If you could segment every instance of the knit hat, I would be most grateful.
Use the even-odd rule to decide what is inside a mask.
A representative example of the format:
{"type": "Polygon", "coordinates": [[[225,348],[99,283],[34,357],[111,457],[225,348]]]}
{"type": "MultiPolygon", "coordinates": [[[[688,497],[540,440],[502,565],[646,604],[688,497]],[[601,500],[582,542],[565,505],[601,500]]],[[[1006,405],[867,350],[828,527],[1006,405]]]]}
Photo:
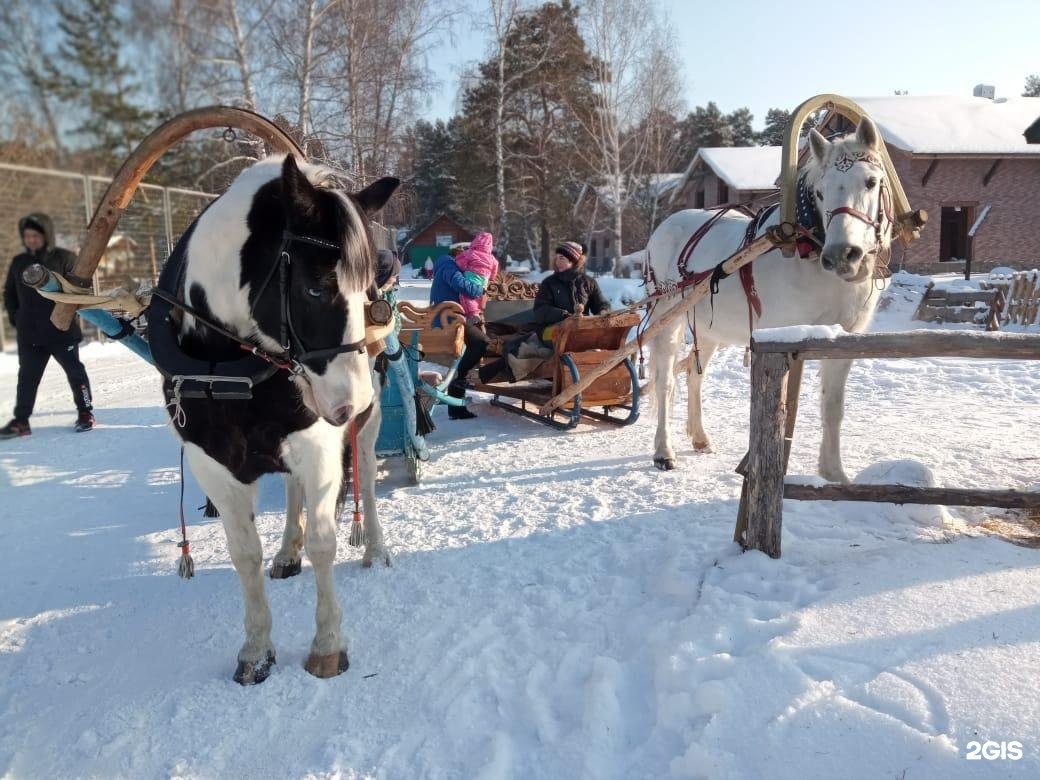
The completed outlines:
{"type": "Polygon", "coordinates": [[[584,249],[582,245],[576,242],[570,241],[566,241],[555,248],[555,253],[564,256],[576,266],[583,264],[584,260],[584,249]]]}
{"type": "Polygon", "coordinates": [[[376,286],[380,289],[386,285],[392,277],[397,276],[400,272],[401,265],[396,253],[390,250],[381,249],[377,251],[376,260],[377,271],[376,276],[376,286]]]}

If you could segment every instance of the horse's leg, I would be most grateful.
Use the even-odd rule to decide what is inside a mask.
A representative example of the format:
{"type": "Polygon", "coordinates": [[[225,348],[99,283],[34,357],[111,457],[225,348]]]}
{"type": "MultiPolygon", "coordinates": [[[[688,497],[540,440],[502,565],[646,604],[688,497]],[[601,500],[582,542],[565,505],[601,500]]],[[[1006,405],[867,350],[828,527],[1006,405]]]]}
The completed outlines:
{"type": "Polygon", "coordinates": [[[682,336],[684,323],[677,323],[672,327],[667,329],[653,339],[651,346],[651,365],[654,383],[655,399],[658,421],[655,437],[654,466],[662,470],[671,470],[675,468],[675,455],[671,445],[668,427],[668,418],[674,385],[674,372],[675,358],[682,336]]]}
{"type": "Polygon", "coordinates": [[[243,591],[245,614],[245,641],[240,650],[234,680],[244,685],[260,683],[266,679],[275,660],[275,652],[270,638],[272,619],[264,589],[262,544],[254,522],[256,484],[247,485],[236,480],[227,469],[204,453],[198,446],[185,444],[185,452],[193,475],[218,510],[224,527],[230,555],[243,591]]]}
{"type": "Polygon", "coordinates": [[[304,544],[314,572],[316,588],[316,631],[305,667],[308,672],[320,678],[333,677],[346,670],[349,664],[341,635],[341,609],[335,592],[333,569],[337,546],[336,505],[343,477],[342,453],[344,430],[318,422],[309,429],[290,435],[286,441],[284,458],[293,475],[302,485],[307,517],[304,533],[304,544]]]}
{"type": "Polygon", "coordinates": [[[389,567],[390,559],[385,547],[381,525],[378,516],[375,489],[377,466],[375,446],[381,422],[381,411],[377,394],[372,411],[364,425],[358,432],[358,468],[363,510],[363,522],[366,540],[362,561],[362,565],[368,569],[375,560],[381,560],[389,567]]]}
{"type": "Polygon", "coordinates": [[[822,361],[821,374],[821,414],[823,431],[818,465],[819,475],[832,482],[849,482],[842,465],[840,446],[840,429],[844,412],[844,402],[846,381],[852,365],[852,360],[831,359],[822,361]]]}
{"type": "Polygon", "coordinates": [[[701,400],[701,388],[708,369],[708,365],[718,345],[701,337],[698,341],[699,356],[694,358],[692,352],[687,370],[688,400],[687,433],[691,440],[694,450],[704,452],[712,451],[711,439],[704,430],[701,400]],[[701,369],[700,374],[697,370],[698,357],[701,369]]]}
{"type": "Polygon", "coordinates": [[[303,487],[295,477],[288,474],[285,478],[286,498],[286,519],[281,548],[272,561],[270,576],[274,579],[283,579],[298,575],[301,571],[301,552],[304,542],[303,487]]]}

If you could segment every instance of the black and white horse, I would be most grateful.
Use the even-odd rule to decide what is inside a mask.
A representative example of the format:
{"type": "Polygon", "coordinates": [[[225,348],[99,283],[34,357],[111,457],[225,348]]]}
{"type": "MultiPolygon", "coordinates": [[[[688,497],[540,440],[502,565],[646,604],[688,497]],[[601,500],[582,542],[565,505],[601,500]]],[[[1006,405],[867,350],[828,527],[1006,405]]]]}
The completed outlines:
{"type": "MultiPolygon", "coordinates": [[[[221,515],[232,561],[240,579],[245,601],[245,641],[239,652],[235,680],[244,684],[263,682],[276,658],[271,639],[271,614],[264,591],[263,551],[254,520],[258,478],[267,473],[286,473],[288,508],[284,542],[274,561],[273,570],[299,570],[301,546],[313,565],[317,592],[316,631],[305,668],[320,678],[340,674],[348,665],[332,571],[337,545],[337,502],[344,476],[343,455],[351,422],[357,426],[359,468],[366,537],[363,565],[388,559],[375,505],[375,442],[380,422],[378,381],[366,350],[367,294],[374,282],[374,250],[366,219],[384,205],[399,183],[388,177],[353,195],[338,189],[326,170],[288,158],[270,158],[249,168],[193,224],[172,255],[159,286],[167,285],[166,326],[188,366],[205,367],[166,371],[164,387],[174,431],[182,441],[191,470],[221,515]],[[246,363],[251,377],[235,376],[246,363]]],[[[152,322],[149,330],[157,365],[162,351],[163,324],[152,322]]]]}

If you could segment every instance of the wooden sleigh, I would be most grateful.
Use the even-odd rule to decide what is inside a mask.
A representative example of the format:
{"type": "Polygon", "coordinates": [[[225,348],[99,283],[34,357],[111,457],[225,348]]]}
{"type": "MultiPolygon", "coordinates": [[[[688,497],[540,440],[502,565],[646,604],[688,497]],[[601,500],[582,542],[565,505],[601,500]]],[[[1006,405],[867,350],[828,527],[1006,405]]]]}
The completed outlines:
{"type": "MultiPolygon", "coordinates": [[[[492,394],[493,405],[559,429],[575,428],[583,417],[619,425],[628,425],[638,419],[640,387],[637,373],[630,359],[622,361],[577,394],[549,412],[542,414],[541,408],[557,399],[560,394],[580,381],[587,372],[599,368],[604,355],[622,348],[630,331],[640,323],[641,315],[633,310],[594,316],[572,316],[555,326],[552,354],[520,381],[512,382],[503,379],[476,385],[476,390],[492,394]]],[[[503,356],[513,338],[524,338],[512,321],[523,320],[532,307],[539,285],[525,282],[504,271],[488,286],[487,328],[493,342],[484,363],[503,356]]]]}
{"type": "MultiPolygon", "coordinates": [[[[570,317],[556,327],[552,355],[521,381],[513,383],[503,380],[474,386],[477,391],[491,393],[493,405],[560,429],[572,429],[585,417],[619,425],[628,425],[638,418],[639,386],[637,373],[630,359],[624,360],[575,396],[547,414],[528,409],[529,405],[540,407],[556,399],[559,394],[581,380],[588,370],[599,368],[604,354],[611,353],[623,346],[630,331],[639,324],[641,317],[637,312],[626,311],[597,316],[570,317]]],[[[419,330],[418,344],[425,360],[449,367],[449,372],[438,385],[442,390],[453,377],[464,346],[464,316],[460,305],[448,301],[426,309],[402,301],[398,305],[403,330],[419,330]]],[[[532,308],[538,285],[526,282],[503,271],[488,287],[487,330],[492,342],[484,363],[500,358],[513,338],[523,338],[522,331],[514,322],[524,320],[532,308]]]]}

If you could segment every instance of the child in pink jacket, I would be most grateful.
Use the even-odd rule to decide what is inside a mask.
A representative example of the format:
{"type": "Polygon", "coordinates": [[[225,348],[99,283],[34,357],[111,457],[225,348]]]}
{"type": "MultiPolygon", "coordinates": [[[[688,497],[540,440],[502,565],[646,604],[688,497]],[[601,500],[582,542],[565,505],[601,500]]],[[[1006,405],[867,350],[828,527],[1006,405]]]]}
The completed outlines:
{"type": "MultiPolygon", "coordinates": [[[[481,232],[472,241],[469,247],[456,257],[456,265],[470,280],[478,283],[485,287],[498,274],[499,263],[492,253],[493,245],[493,236],[488,232],[481,232]]],[[[459,301],[464,310],[467,324],[479,324],[483,318],[483,313],[487,300],[486,294],[476,298],[460,294],[459,301]]]]}

